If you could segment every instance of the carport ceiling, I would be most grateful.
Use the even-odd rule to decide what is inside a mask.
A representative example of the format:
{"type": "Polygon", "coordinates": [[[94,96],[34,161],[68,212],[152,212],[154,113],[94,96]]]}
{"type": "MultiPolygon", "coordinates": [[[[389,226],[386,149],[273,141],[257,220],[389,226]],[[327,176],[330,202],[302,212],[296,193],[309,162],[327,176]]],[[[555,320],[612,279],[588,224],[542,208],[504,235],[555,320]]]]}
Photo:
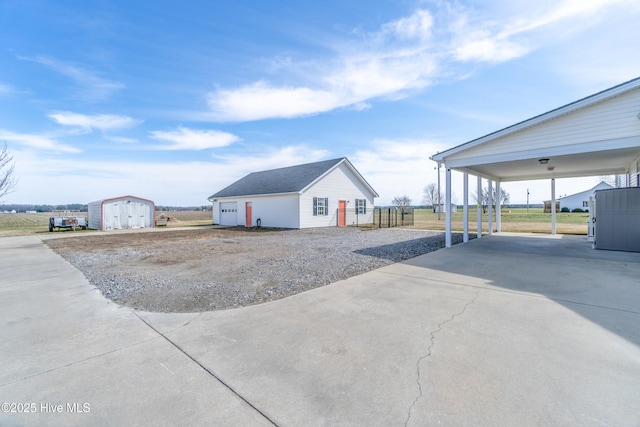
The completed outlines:
{"type": "Polygon", "coordinates": [[[539,154],[526,159],[497,161],[495,157],[492,162],[483,162],[462,167],[456,167],[455,162],[446,165],[454,169],[474,175],[499,180],[503,182],[529,180],[576,177],[621,174],[625,173],[629,160],[640,156],[640,147],[633,147],[620,149],[561,155],[539,154]],[[540,163],[540,159],[549,159],[547,164],[540,163]]]}

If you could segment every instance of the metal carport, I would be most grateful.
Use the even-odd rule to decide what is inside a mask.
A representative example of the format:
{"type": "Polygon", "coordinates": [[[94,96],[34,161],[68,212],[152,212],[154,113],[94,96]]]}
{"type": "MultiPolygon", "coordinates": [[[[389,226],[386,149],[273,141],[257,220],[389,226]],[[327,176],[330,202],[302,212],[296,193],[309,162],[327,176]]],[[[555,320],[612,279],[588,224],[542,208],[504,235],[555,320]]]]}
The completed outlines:
{"type": "MultiPolygon", "coordinates": [[[[479,194],[482,190],[482,179],[487,179],[491,195],[494,181],[499,194],[501,182],[547,179],[551,180],[552,212],[552,226],[551,233],[555,235],[555,178],[562,178],[601,175],[626,175],[624,186],[639,186],[640,140],[640,77],[590,96],[431,156],[430,159],[445,165],[446,177],[446,206],[451,205],[451,170],[463,172],[464,242],[468,242],[468,217],[469,175],[476,175],[479,194]]],[[[451,247],[451,216],[447,211],[446,220],[446,246],[451,247]]],[[[501,231],[499,202],[496,206],[496,231],[501,231]]],[[[489,234],[493,232],[491,200],[489,206],[489,234]]],[[[478,217],[478,237],[481,236],[481,213],[478,217]]]]}

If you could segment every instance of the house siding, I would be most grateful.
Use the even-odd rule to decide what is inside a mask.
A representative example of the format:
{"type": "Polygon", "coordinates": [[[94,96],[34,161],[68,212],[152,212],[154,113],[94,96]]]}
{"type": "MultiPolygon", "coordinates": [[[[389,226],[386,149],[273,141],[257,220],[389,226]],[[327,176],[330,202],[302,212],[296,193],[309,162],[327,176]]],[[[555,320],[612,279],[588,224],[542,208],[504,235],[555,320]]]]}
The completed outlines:
{"type": "Polygon", "coordinates": [[[640,90],[635,90],[616,97],[534,126],[494,141],[490,144],[482,144],[476,147],[466,150],[462,153],[450,156],[449,160],[497,155],[499,154],[523,152],[529,150],[534,146],[538,149],[551,148],[561,145],[582,144],[601,141],[616,140],[638,136],[638,120],[629,120],[636,117],[640,108],[640,90]]]}
{"type": "Polygon", "coordinates": [[[297,216],[299,209],[298,194],[291,194],[289,195],[276,195],[254,196],[227,198],[221,198],[214,202],[212,211],[214,224],[220,224],[220,205],[223,203],[236,202],[237,206],[237,225],[245,226],[246,218],[246,202],[252,202],[252,222],[251,226],[257,226],[256,219],[261,218],[261,226],[265,227],[288,228],[299,228],[299,224],[297,216]]]}
{"type": "Polygon", "coordinates": [[[343,162],[317,182],[306,189],[300,197],[299,211],[300,223],[299,228],[323,227],[328,226],[336,226],[338,222],[338,201],[343,200],[347,201],[346,214],[346,225],[373,223],[373,209],[374,197],[360,180],[356,178],[348,167],[343,162]],[[313,197],[328,197],[328,215],[313,216],[313,197]],[[366,214],[356,216],[355,209],[355,199],[366,199],[366,214]]]}
{"type": "Polygon", "coordinates": [[[630,165],[628,171],[628,175],[629,187],[640,187],[640,158],[636,158],[630,165]]]}
{"type": "MultiPolygon", "coordinates": [[[[590,197],[594,196],[595,191],[601,190],[612,189],[613,187],[606,183],[602,182],[589,190],[567,196],[557,199],[558,209],[567,208],[572,211],[572,210],[577,208],[585,210],[588,210],[588,202],[590,197]],[[587,205],[585,207],[585,201],[587,205]]],[[[545,201],[545,212],[550,212],[550,201],[545,201]],[[548,210],[546,209],[548,204],[548,210]]]]}

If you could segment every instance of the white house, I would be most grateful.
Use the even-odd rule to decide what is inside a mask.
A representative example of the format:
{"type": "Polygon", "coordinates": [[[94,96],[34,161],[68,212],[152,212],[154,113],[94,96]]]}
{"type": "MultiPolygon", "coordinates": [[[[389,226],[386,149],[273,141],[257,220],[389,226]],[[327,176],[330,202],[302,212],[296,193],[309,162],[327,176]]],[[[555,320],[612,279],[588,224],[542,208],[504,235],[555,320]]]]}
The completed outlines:
{"type": "Polygon", "coordinates": [[[250,227],[258,226],[299,229],[303,228],[352,225],[372,223],[374,200],[378,195],[346,157],[324,161],[252,173],[210,196],[208,200],[213,203],[213,224],[250,227]]]}
{"type": "MultiPolygon", "coordinates": [[[[589,210],[589,198],[595,195],[595,191],[615,188],[605,182],[601,182],[591,189],[571,195],[558,198],[556,202],[556,210],[558,211],[567,208],[571,212],[575,209],[589,210]]],[[[549,200],[544,201],[544,212],[551,213],[551,201],[549,200]]]]}
{"type": "Polygon", "coordinates": [[[122,229],[154,227],[155,223],[155,205],[153,201],[134,196],[123,196],[96,201],[88,204],[88,227],[92,229],[101,230],[122,229]]]}

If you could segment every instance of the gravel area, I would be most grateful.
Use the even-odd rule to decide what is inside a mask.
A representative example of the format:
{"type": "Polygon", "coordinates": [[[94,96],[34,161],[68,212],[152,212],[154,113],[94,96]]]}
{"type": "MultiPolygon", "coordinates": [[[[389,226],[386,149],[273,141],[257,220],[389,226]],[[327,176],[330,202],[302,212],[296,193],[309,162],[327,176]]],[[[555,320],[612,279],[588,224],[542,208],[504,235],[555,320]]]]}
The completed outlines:
{"type": "MultiPolygon", "coordinates": [[[[151,233],[122,233],[110,235],[88,235],[45,241],[49,246],[81,271],[105,296],[118,303],[147,311],[164,312],[199,312],[251,305],[281,298],[331,283],[393,263],[415,257],[444,247],[444,233],[438,232],[398,229],[361,230],[356,228],[330,228],[279,231],[232,229],[215,229],[169,230],[151,233]]],[[[453,243],[461,242],[461,235],[454,234],[453,243]]]]}

